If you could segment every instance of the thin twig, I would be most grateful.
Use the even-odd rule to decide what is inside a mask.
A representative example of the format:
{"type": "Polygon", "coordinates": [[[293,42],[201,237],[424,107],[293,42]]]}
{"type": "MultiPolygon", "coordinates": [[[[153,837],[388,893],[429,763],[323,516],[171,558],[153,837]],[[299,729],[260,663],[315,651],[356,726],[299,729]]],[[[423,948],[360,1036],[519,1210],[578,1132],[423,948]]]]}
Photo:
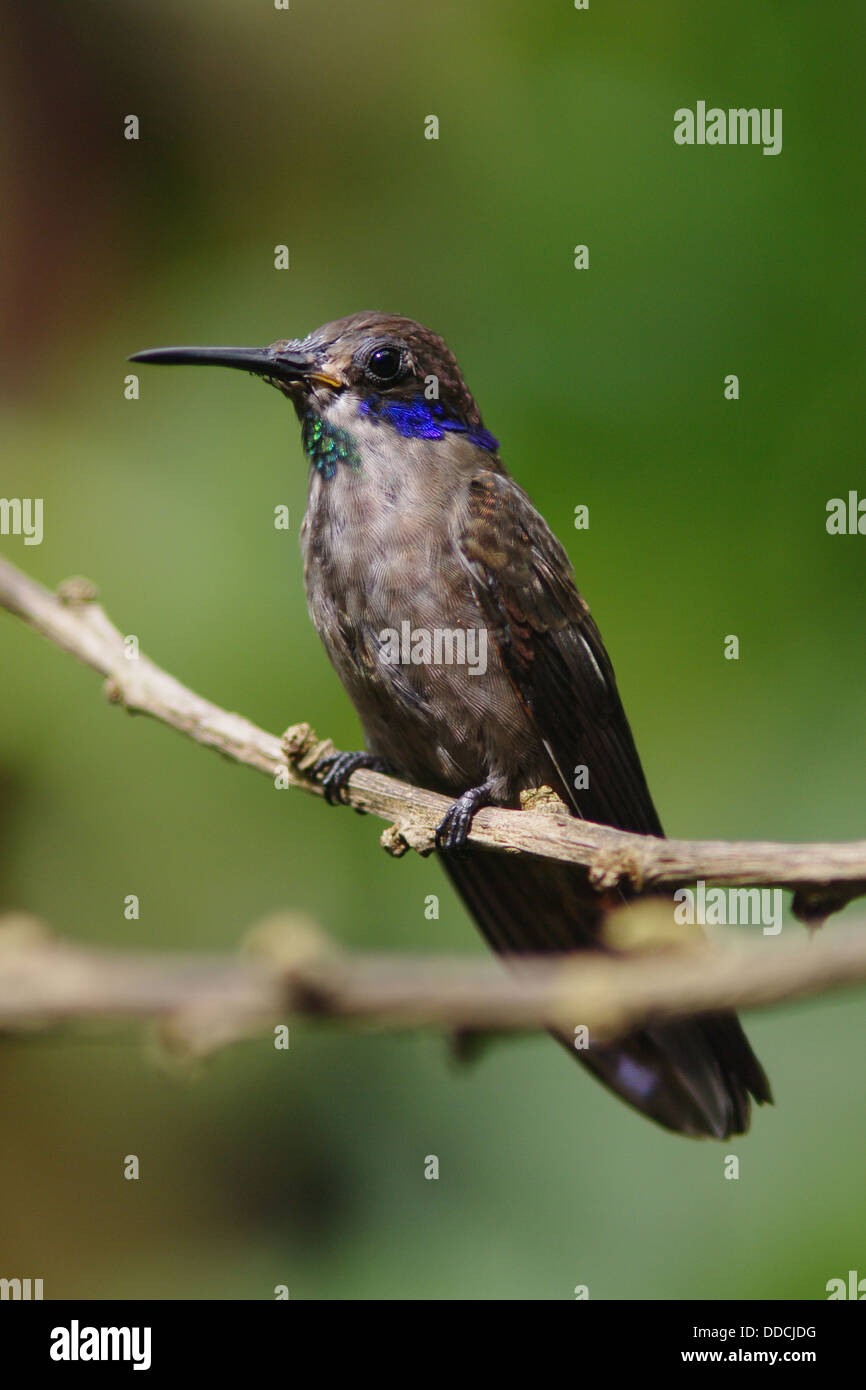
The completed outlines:
{"type": "MultiPolygon", "coordinates": [[[[0,1029],[24,1031],[55,1024],[121,1018],[159,1020],[164,1040],[175,1050],[199,1056],[241,1039],[260,1035],[296,1016],[333,1019],[383,1030],[435,1028],[455,1033],[556,1028],[571,1035],[582,1027],[594,1041],[606,1041],[641,1026],[728,1008],[750,1008],[793,1001],[866,982],[866,921],[842,925],[817,936],[757,944],[730,932],[722,945],[698,940],[674,949],[634,950],[615,955],[524,957],[508,971],[494,957],[406,957],[342,954],[326,937],[290,920],[273,920],[251,936],[255,952],[244,957],[145,953],[84,947],[53,937],[33,919],[0,918],[0,1029]]],[[[646,941],[646,913],[660,911],[646,904],[626,910],[646,941]]]]}
{"type": "MultiPolygon", "coordinates": [[[[593,885],[601,891],[626,882],[636,889],[683,886],[700,878],[713,885],[774,885],[795,891],[795,911],[806,919],[818,920],[866,891],[866,842],[789,844],[773,842],[688,841],[634,835],[574,818],[555,797],[541,795],[534,809],[518,811],[490,807],[480,811],[473,821],[470,840],[488,848],[547,857],[583,865],[593,885]]],[[[319,741],[308,724],[293,725],[281,739],[194,693],[143,655],[130,659],[133,650],[97,603],[95,587],[84,579],[67,580],[54,595],[8,562],[0,558],[0,604],[64,650],[106,677],[106,695],[129,711],[153,716],[194,740],[289,786],[322,796],[321,787],[307,775],[315,759],[333,748],[329,740],[319,741]]],[[[444,797],[362,768],[353,774],[346,793],[347,804],[389,821],[381,843],[396,856],[410,848],[428,854],[433,848],[433,832],[449,803],[444,797]]]]}

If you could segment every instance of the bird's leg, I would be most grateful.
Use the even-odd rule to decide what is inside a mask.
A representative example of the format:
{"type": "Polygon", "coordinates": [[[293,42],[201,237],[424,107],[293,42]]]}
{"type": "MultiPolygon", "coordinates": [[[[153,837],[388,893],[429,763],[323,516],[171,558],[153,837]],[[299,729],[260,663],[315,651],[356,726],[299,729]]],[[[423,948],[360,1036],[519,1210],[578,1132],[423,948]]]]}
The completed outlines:
{"type": "Polygon", "coordinates": [[[311,768],[311,778],[320,783],[324,791],[325,800],[333,806],[344,802],[343,793],[352,774],[359,768],[366,768],[386,774],[390,773],[391,769],[383,759],[364,751],[353,751],[349,752],[337,752],[320,758],[311,768]]]}
{"type": "Polygon", "coordinates": [[[477,787],[469,789],[453,802],[435,829],[435,844],[437,849],[452,852],[462,849],[470,832],[475,813],[483,807],[492,804],[494,785],[491,780],[477,787]]]}

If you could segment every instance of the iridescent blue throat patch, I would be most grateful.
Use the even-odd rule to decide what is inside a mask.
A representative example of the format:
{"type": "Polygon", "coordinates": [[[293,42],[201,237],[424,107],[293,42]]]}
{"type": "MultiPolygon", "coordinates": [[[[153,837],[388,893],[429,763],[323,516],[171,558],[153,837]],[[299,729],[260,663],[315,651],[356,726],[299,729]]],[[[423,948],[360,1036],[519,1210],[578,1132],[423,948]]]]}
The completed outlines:
{"type": "Polygon", "coordinates": [[[404,438],[442,439],[446,432],[464,433],[471,442],[481,448],[493,452],[499,448],[498,440],[481,426],[470,426],[447,415],[441,402],[418,396],[409,402],[385,399],[377,396],[372,396],[360,402],[359,413],[373,420],[382,420],[390,425],[404,438]]]}
{"type": "Polygon", "coordinates": [[[302,427],[302,440],[305,454],[324,480],[328,481],[334,477],[339,463],[345,463],[354,469],[361,469],[361,458],[354,438],[348,431],[328,423],[313,411],[307,411],[304,416],[302,427]]]}

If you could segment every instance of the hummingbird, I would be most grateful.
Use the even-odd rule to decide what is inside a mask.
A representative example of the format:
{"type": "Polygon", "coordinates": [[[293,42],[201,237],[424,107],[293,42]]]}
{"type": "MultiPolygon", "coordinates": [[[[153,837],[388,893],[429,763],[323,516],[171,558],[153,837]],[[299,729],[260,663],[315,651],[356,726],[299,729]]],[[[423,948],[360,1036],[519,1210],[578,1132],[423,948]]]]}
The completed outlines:
{"type": "MultiPolygon", "coordinates": [[[[663,835],[604,645],[563,546],[501,461],[498,441],[486,428],[453,354],[439,335],[401,315],[363,311],[326,324],[302,339],[281,339],[266,347],[165,347],[136,353],[131,362],[222,366],[247,371],[276,387],[295,406],[310,472],[301,542],[308,613],[361,721],[366,747],[323,758],[314,770],[328,800],[338,804],[355,769],[371,767],[448,796],[452,803],[436,830],[435,845],[444,868],[490,946],[505,958],[527,954],[604,951],[600,933],[605,905],[581,866],[538,858],[509,856],[467,842],[474,814],[484,805],[518,807],[523,790],[551,786],[575,816],[638,834],[663,835]]],[[[721,1140],[748,1131],[751,1101],[772,1102],[769,1082],[733,1012],[640,1028],[623,1038],[576,1047],[567,1032],[553,1033],[597,1078],[631,1106],[670,1131],[721,1140]]]]}

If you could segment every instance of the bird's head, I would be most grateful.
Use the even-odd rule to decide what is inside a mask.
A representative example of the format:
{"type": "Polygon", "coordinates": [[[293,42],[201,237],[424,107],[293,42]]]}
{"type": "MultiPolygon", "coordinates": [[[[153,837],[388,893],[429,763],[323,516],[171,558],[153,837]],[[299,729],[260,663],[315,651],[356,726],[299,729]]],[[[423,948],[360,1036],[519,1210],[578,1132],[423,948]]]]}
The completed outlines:
{"type": "Polygon", "coordinates": [[[441,440],[450,435],[463,437],[467,442],[493,455],[498,447],[497,441],[484,429],[476,403],[467,388],[453,354],[439,336],[407,317],[366,311],[328,323],[302,339],[279,340],[264,348],[182,347],[151,349],[134,355],[130,361],[163,364],[220,365],[244,370],[264,378],[291,399],[302,422],[306,453],[324,476],[331,476],[341,459],[355,460],[357,439],[379,430],[409,439],[441,440]]]}

